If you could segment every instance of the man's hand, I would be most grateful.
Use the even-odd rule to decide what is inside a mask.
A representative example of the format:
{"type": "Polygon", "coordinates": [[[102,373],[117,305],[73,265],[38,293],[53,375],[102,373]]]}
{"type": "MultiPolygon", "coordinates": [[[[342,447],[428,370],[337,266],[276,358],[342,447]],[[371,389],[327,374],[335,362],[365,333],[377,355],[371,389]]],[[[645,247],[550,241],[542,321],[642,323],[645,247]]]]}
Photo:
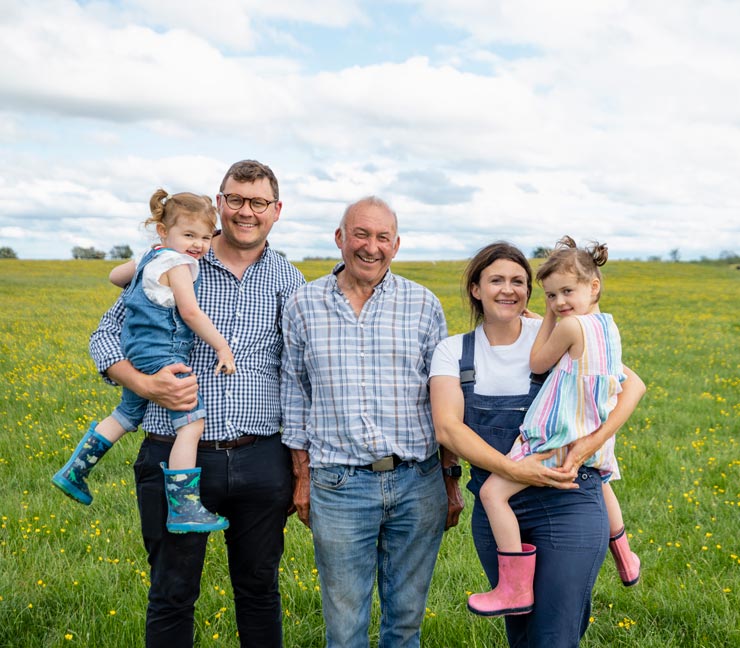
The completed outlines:
{"type": "Polygon", "coordinates": [[[128,360],[122,360],[110,366],[106,372],[107,376],[116,383],[125,387],[147,400],[152,401],[167,409],[178,411],[188,411],[194,408],[197,404],[198,385],[196,376],[192,372],[192,368],[182,363],[165,366],[156,373],[151,375],[142,373],[135,369],[128,360]],[[187,374],[182,378],[178,378],[177,374],[187,374]]]}
{"type": "Polygon", "coordinates": [[[291,449],[291,454],[293,466],[293,504],[289,511],[289,515],[296,511],[299,518],[303,524],[310,528],[310,522],[309,518],[310,510],[310,480],[309,459],[307,451],[303,450],[291,449]]]}
{"type": "Polygon", "coordinates": [[[167,409],[178,411],[187,411],[193,409],[197,404],[198,385],[196,376],[190,372],[193,370],[182,362],[164,367],[154,374],[148,376],[149,380],[146,381],[147,399],[167,409]],[[176,374],[191,374],[181,378],[176,374]]]}
{"type": "Polygon", "coordinates": [[[444,480],[447,496],[448,509],[445,527],[445,531],[457,525],[459,521],[459,517],[464,507],[464,502],[459,483],[459,478],[450,477],[445,474],[444,480]]]}

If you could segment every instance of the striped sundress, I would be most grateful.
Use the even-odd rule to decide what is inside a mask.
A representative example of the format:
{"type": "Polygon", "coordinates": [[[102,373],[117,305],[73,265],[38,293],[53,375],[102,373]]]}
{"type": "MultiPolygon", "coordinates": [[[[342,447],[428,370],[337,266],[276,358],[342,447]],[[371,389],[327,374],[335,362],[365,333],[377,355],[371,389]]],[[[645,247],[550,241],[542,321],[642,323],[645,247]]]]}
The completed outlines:
{"type": "MultiPolygon", "coordinates": [[[[574,359],[566,352],[551,372],[526,415],[518,437],[509,454],[510,459],[519,460],[532,453],[558,449],[554,456],[544,462],[547,467],[561,466],[567,453],[567,445],[579,438],[590,434],[602,424],[616,405],[617,395],[622,391],[621,382],[626,379],[621,358],[621,343],[619,333],[611,315],[602,312],[590,315],[576,316],[584,335],[584,352],[580,358],[574,359]]],[[[598,469],[604,482],[620,477],[614,451],[614,435],[583,464],[598,469]]]]}

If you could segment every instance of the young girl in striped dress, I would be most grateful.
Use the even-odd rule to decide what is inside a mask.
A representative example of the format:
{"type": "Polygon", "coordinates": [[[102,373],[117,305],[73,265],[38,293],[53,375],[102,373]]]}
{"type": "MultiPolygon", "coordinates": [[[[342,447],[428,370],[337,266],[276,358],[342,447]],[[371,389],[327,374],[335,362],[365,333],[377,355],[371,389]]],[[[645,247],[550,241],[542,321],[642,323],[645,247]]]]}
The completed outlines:
{"type": "MultiPolygon", "coordinates": [[[[546,314],[530,354],[530,368],[535,373],[542,373],[554,367],[526,415],[518,437],[509,454],[510,459],[519,460],[528,455],[556,450],[553,456],[543,461],[544,466],[558,467],[562,465],[572,442],[595,431],[606,419],[614,407],[624,379],[619,332],[611,315],[600,312],[601,278],[600,267],[607,261],[607,245],[594,244],[591,248],[578,248],[572,238],[566,236],[558,242],[552,254],[537,272],[537,279],[544,289],[546,300],[546,314]]],[[[494,590],[469,597],[468,608],[475,613],[490,616],[528,613],[533,607],[533,584],[536,547],[521,542],[518,521],[507,501],[526,486],[492,474],[481,488],[480,496],[491,524],[499,555],[499,582],[494,590]]],[[[609,520],[610,548],[625,586],[635,585],[640,578],[640,559],[630,550],[619,504],[608,482],[620,476],[614,452],[614,436],[582,464],[596,470],[602,479],[605,502],[609,520]]]]}

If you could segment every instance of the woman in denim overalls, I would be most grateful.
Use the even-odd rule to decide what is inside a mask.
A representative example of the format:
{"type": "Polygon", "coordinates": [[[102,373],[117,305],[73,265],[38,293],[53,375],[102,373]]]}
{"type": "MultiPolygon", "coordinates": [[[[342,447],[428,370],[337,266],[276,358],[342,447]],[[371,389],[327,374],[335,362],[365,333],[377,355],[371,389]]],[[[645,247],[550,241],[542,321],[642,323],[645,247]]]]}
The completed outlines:
{"type": "Polygon", "coordinates": [[[505,456],[518,434],[525,413],[542,383],[529,373],[529,352],[540,323],[525,310],[532,288],[532,271],[523,253],[507,243],[495,243],[482,249],[471,261],[466,272],[466,287],[477,328],[470,333],[449,338],[438,345],[431,368],[431,394],[436,433],[439,443],[471,462],[471,479],[467,486],[476,498],[472,515],[472,532],[477,553],[492,587],[498,583],[498,555],[488,519],[477,495],[490,471],[531,486],[509,500],[518,518],[523,542],[537,546],[534,607],[531,613],[506,617],[507,635],[511,648],[570,648],[578,645],[589,624],[592,590],[607,549],[608,523],[598,472],[580,465],[626,421],[642,395],[640,379],[630,371],[615,409],[601,429],[573,444],[561,471],[543,467],[541,461],[552,454],[533,455],[515,463],[505,456]]]}

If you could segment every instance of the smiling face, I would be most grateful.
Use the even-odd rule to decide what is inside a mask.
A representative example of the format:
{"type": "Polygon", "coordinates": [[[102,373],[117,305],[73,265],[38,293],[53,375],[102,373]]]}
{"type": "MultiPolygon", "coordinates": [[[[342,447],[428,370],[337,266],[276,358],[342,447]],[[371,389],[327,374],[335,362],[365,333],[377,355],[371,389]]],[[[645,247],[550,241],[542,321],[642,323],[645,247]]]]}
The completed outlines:
{"type": "Polygon", "coordinates": [[[481,302],[484,322],[488,323],[499,322],[507,322],[519,317],[526,307],[528,299],[528,278],[526,270],[519,264],[508,259],[498,259],[481,271],[479,283],[472,283],[470,288],[472,296],[481,302]]]}
{"type": "Polygon", "coordinates": [[[171,226],[167,227],[162,223],[157,223],[157,232],[163,246],[193,257],[197,260],[203,257],[210,248],[213,235],[213,226],[206,218],[192,213],[185,212],[178,215],[171,226]]]}
{"type": "Polygon", "coordinates": [[[399,248],[400,240],[397,234],[396,217],[386,208],[377,204],[361,202],[353,206],[350,212],[345,216],[343,227],[338,228],[335,233],[335,239],[337,246],[341,251],[346,273],[351,281],[364,286],[374,287],[382,280],[399,248]]]}
{"type": "MultiPolygon", "coordinates": [[[[263,213],[255,214],[250,207],[249,201],[245,201],[241,208],[237,210],[230,208],[222,195],[217,195],[217,207],[220,217],[223,238],[229,246],[242,250],[251,250],[263,248],[274,223],[278,221],[282,205],[282,202],[271,203],[263,213]]],[[[267,178],[261,178],[253,182],[238,182],[233,177],[229,177],[224,184],[222,191],[225,194],[237,194],[245,198],[255,198],[259,197],[269,201],[275,200],[270,182],[267,178]]]]}
{"type": "Polygon", "coordinates": [[[575,273],[561,272],[554,272],[541,282],[545,295],[547,306],[559,318],[567,317],[573,315],[584,315],[599,311],[597,299],[600,287],[600,280],[594,277],[589,281],[580,281],[575,273]]]}

